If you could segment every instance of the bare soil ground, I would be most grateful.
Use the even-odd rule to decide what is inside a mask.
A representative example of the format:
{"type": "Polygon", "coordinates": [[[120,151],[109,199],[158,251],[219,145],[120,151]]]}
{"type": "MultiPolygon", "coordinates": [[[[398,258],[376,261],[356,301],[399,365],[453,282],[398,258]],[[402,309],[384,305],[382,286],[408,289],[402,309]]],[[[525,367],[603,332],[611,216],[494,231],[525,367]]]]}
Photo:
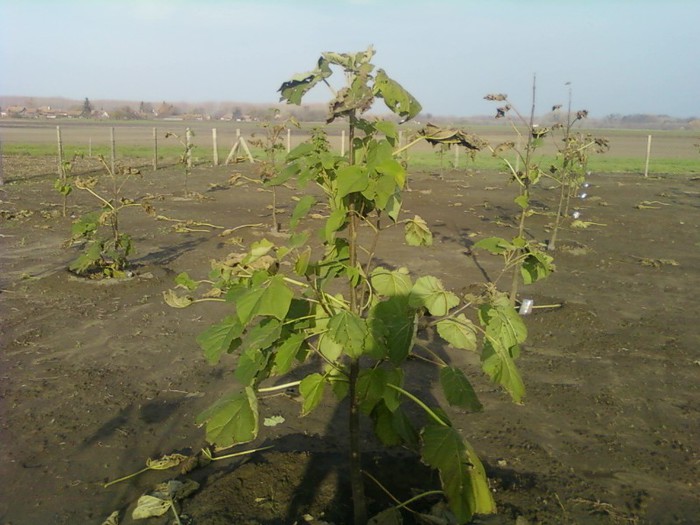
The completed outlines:
{"type": "MultiPolygon", "coordinates": [[[[133,234],[137,248],[132,279],[110,284],[75,279],[65,269],[78,252],[61,246],[69,235],[71,218],[61,218],[50,160],[4,157],[6,185],[0,189],[1,309],[0,523],[7,525],[100,524],[113,510],[122,510],[122,523],[132,523],[131,510],[140,495],[178,472],[149,472],[105,489],[103,483],[143,468],[145,460],[176,451],[196,451],[206,444],[194,416],[235,385],[229,360],[214,368],[206,363],[194,337],[225,314],[226,304],[203,304],[180,310],[166,306],[161,297],[181,271],[204,278],[211,260],[241,249],[234,244],[269,236],[270,195],[254,184],[228,184],[234,171],[253,176],[249,166],[196,168],[190,185],[201,197],[185,199],[179,167],[147,172],[125,192],[131,198],[149,193],[160,214],[230,227],[256,223],[224,238],[213,228],[182,233],[135,210],[124,217],[123,228],[133,234]]],[[[700,181],[690,176],[643,178],[637,176],[596,174],[590,177],[589,198],[575,203],[590,227],[562,231],[554,276],[521,292],[538,306],[562,304],[560,308],[540,308],[526,318],[530,336],[519,362],[528,390],[525,405],[515,406],[480,374],[475,356],[451,352],[450,358],[469,372],[486,410],[480,414],[452,413],[453,420],[485,461],[500,515],[475,519],[477,523],[610,524],[691,524],[700,521],[700,344],[697,295],[700,288],[700,181]]],[[[346,432],[332,399],[302,420],[294,391],[262,400],[263,416],[283,415],[284,424],[263,428],[255,445],[275,447],[243,459],[222,461],[190,473],[202,486],[180,509],[196,524],[348,523],[345,463],[346,432]]],[[[500,259],[471,249],[473,242],[486,235],[513,236],[514,188],[498,173],[467,174],[454,171],[441,180],[429,173],[414,173],[404,208],[425,218],[435,234],[435,246],[422,249],[406,247],[397,231],[380,247],[378,257],[387,264],[407,266],[417,274],[435,274],[451,289],[464,290],[499,275],[500,259]]],[[[367,435],[366,469],[403,498],[417,488],[435,488],[438,481],[405,450],[387,454],[367,435]]],[[[546,240],[557,193],[545,185],[535,193],[539,213],[531,217],[530,234],[546,240]]],[[[433,373],[416,361],[409,372],[411,386],[440,400],[433,373]]],[[[95,205],[85,195],[71,195],[69,212],[79,214],[95,205]]],[[[392,503],[368,481],[375,511],[392,503]]],[[[280,196],[283,203],[295,192],[280,196]]],[[[286,218],[292,206],[282,207],[286,218]]]]}

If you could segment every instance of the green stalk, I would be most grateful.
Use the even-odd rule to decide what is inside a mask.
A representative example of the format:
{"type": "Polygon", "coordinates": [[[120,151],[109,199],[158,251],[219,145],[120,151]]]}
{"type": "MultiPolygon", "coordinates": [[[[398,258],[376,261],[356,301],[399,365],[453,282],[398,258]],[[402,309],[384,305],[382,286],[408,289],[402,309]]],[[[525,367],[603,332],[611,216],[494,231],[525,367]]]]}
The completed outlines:
{"type": "MultiPolygon", "coordinates": [[[[533,77],[532,96],[532,102],[528,132],[528,138],[526,146],[526,150],[524,174],[520,187],[520,195],[528,197],[528,206],[521,209],[518,230],[518,236],[524,239],[525,227],[525,221],[529,205],[529,195],[531,162],[531,158],[533,150],[533,129],[536,98],[536,77],[533,77]]],[[[510,299],[511,304],[515,307],[519,285],[522,261],[513,268],[513,272],[511,284],[510,299]]]]}
{"type": "MultiPolygon", "coordinates": [[[[353,513],[355,525],[365,525],[367,521],[366,499],[362,475],[360,443],[360,424],[359,405],[357,397],[357,382],[360,370],[359,359],[353,358],[350,363],[349,380],[349,429],[350,451],[350,478],[353,501],[353,513]]],[[[349,226],[349,245],[350,259],[349,264],[351,268],[355,268],[357,264],[357,216],[354,201],[349,204],[350,221],[349,226]]],[[[349,165],[355,165],[355,154],[353,144],[355,132],[355,121],[356,117],[354,111],[349,115],[349,165]]],[[[353,313],[359,313],[357,287],[351,282],[350,287],[350,308],[353,313]]]]}

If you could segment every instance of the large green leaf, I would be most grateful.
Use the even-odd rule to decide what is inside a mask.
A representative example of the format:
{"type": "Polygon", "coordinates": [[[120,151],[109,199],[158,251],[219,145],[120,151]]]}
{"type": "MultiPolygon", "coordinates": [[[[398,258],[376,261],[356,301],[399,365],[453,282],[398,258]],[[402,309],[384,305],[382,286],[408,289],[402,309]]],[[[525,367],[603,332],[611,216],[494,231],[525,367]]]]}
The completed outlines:
{"type": "Polygon", "coordinates": [[[260,323],[250,328],[243,341],[243,345],[247,349],[265,349],[273,345],[280,337],[282,329],[281,322],[273,318],[263,318],[260,323]]]}
{"type": "Polygon", "coordinates": [[[527,337],[527,329],[521,317],[512,305],[505,294],[499,294],[492,299],[490,303],[482,305],[479,310],[479,316],[480,322],[485,329],[485,337],[481,357],[483,370],[495,382],[503,386],[510,394],[514,402],[520,403],[525,393],[524,385],[514,360],[520,353],[519,344],[524,342],[527,337]]]}
{"type": "Polygon", "coordinates": [[[386,344],[389,354],[389,358],[394,365],[400,365],[408,356],[412,348],[416,327],[415,322],[416,310],[409,305],[407,297],[396,295],[378,303],[373,307],[370,317],[379,319],[385,331],[386,344]]]}
{"type": "Polygon", "coordinates": [[[422,108],[419,102],[397,82],[387,76],[384,70],[378,69],[373,88],[375,95],[383,98],[388,108],[393,112],[401,117],[404,122],[413,118],[420,112],[422,108]]]}
{"type": "Polygon", "coordinates": [[[386,370],[380,367],[375,368],[367,368],[360,371],[357,382],[357,397],[360,408],[364,413],[369,414],[377,403],[378,401],[382,400],[386,388],[387,378],[386,370]]]}
{"type": "Polygon", "coordinates": [[[89,270],[102,259],[103,244],[98,241],[93,241],[88,247],[85,252],[70,263],[69,270],[73,271],[78,274],[86,273],[89,270]]]}
{"type": "Polygon", "coordinates": [[[367,170],[363,167],[359,165],[350,165],[339,169],[337,172],[337,187],[338,197],[344,197],[350,193],[361,192],[367,188],[369,181],[369,176],[367,170]]]}
{"type": "Polygon", "coordinates": [[[339,208],[332,211],[324,226],[324,238],[327,243],[332,244],[335,233],[344,227],[347,217],[347,210],[343,208],[339,208]]]}
{"type": "Polygon", "coordinates": [[[240,338],[245,328],[235,316],[228,316],[219,323],[212,325],[199,335],[196,340],[202,349],[209,364],[217,364],[222,354],[232,351],[242,343],[240,338]]]}
{"type": "Polygon", "coordinates": [[[243,324],[247,324],[252,318],[258,315],[266,315],[274,317],[280,320],[284,320],[290,306],[291,301],[293,297],[293,293],[286,285],[281,275],[276,275],[259,285],[252,287],[236,299],[237,314],[240,320],[243,324]]]}
{"type": "Polygon", "coordinates": [[[234,375],[239,382],[246,386],[252,386],[258,375],[267,365],[269,355],[256,348],[246,348],[242,353],[239,359],[234,375]]]}
{"type": "Polygon", "coordinates": [[[383,402],[378,402],[371,414],[375,435],[387,446],[394,446],[402,444],[406,444],[410,447],[415,447],[418,443],[418,434],[407,416],[400,406],[391,412],[383,402]]]}
{"type": "Polygon", "coordinates": [[[337,344],[342,345],[346,354],[353,358],[358,358],[363,354],[368,330],[366,322],[358,315],[348,310],[341,310],[331,317],[328,324],[328,334],[337,344]]]}
{"type": "Polygon", "coordinates": [[[288,103],[299,105],[305,94],[320,82],[331,76],[332,72],[326,59],[322,57],[318,60],[317,66],[314,70],[309,72],[295,75],[288,81],[283,83],[278,90],[281,94],[280,101],[285,101],[288,103]]]}
{"type": "Polygon", "coordinates": [[[299,391],[303,398],[302,409],[302,416],[306,415],[316,408],[321,402],[325,390],[326,380],[320,373],[312,373],[304,378],[299,385],[299,391]]]}
{"type": "Polygon", "coordinates": [[[421,453],[424,460],[428,465],[439,470],[441,480],[450,508],[460,524],[469,521],[474,514],[491,514],[496,512],[496,506],[490,491],[484,468],[474,451],[468,444],[463,441],[457,430],[449,426],[429,425],[421,432],[422,446],[421,453]]]}
{"type": "Polygon", "coordinates": [[[300,220],[307,215],[316,202],[316,198],[311,195],[304,195],[299,201],[295,207],[293,211],[292,215],[290,219],[290,228],[294,229],[298,225],[300,220]]]}
{"type": "Polygon", "coordinates": [[[511,243],[504,239],[499,237],[488,237],[480,240],[474,244],[474,248],[484,249],[495,255],[500,255],[506,252],[515,248],[511,243]]]}
{"type": "Polygon", "coordinates": [[[432,234],[427,224],[420,216],[416,215],[414,218],[406,221],[405,230],[405,240],[409,246],[431,246],[433,239],[432,234]]]}
{"type": "Polygon", "coordinates": [[[437,328],[438,334],[450,344],[456,348],[476,351],[477,347],[477,339],[474,324],[464,314],[460,314],[454,318],[443,319],[437,323],[437,328]]]}
{"type": "Polygon", "coordinates": [[[276,349],[274,356],[274,364],[273,373],[280,375],[286,374],[292,368],[295,359],[301,359],[303,355],[305,337],[304,333],[299,332],[291,335],[276,349]]]}
{"type": "Polygon", "coordinates": [[[496,383],[504,387],[511,397],[514,402],[520,404],[525,394],[525,387],[512,355],[516,347],[507,348],[497,340],[485,339],[482,352],[482,368],[487,375],[496,383]]]}
{"type": "Polygon", "coordinates": [[[485,329],[487,336],[499,341],[506,348],[510,348],[524,342],[527,338],[527,329],[525,324],[515,308],[511,304],[506,295],[500,294],[492,299],[491,302],[483,305],[479,309],[479,318],[480,322],[485,329]]]}
{"type": "Polygon", "coordinates": [[[450,405],[462,407],[474,412],[482,410],[482,406],[471,384],[461,370],[455,367],[450,366],[444,367],[440,370],[440,381],[447,400],[450,405]]]}
{"type": "Polygon", "coordinates": [[[258,429],[258,406],[254,391],[247,386],[244,390],[224,397],[197,417],[196,421],[198,425],[206,424],[206,437],[209,442],[225,447],[240,443],[245,443],[253,440],[257,437],[258,429]]]}
{"type": "Polygon", "coordinates": [[[399,133],[398,133],[396,124],[394,122],[386,120],[379,120],[376,122],[374,122],[374,127],[379,131],[385,135],[389,139],[394,140],[398,139],[399,133]]]}
{"type": "Polygon", "coordinates": [[[396,295],[407,296],[410,292],[413,284],[406,268],[402,268],[392,271],[382,267],[376,267],[373,271],[370,277],[371,284],[377,293],[384,296],[398,296],[396,295]]]}
{"type": "Polygon", "coordinates": [[[459,304],[459,298],[453,293],[445,290],[440,280],[432,276],[421,276],[415,283],[409,295],[409,303],[411,307],[418,308],[425,307],[432,316],[443,316],[447,314],[449,310],[459,304]]]}
{"type": "Polygon", "coordinates": [[[521,266],[521,274],[525,284],[530,284],[547,277],[555,268],[552,257],[541,250],[530,248],[528,250],[528,254],[521,266]]]}

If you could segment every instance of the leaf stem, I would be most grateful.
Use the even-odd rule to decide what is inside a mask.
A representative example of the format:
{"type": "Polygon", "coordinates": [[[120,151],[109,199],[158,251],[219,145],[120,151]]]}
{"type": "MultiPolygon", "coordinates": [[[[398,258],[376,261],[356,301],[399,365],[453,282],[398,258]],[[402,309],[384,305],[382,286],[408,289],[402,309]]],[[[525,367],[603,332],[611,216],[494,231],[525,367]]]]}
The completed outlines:
{"type": "Polygon", "coordinates": [[[417,404],[433,419],[440,425],[445,427],[450,426],[444,421],[431,409],[421,400],[409,392],[393,384],[387,382],[387,386],[401,393],[413,401],[417,404]]]}

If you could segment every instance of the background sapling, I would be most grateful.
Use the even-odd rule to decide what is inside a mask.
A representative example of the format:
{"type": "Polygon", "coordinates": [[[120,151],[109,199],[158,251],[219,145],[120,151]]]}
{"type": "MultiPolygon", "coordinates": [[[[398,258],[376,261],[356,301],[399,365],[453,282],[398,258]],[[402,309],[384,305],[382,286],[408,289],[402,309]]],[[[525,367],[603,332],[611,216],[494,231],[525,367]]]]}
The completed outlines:
{"type": "Polygon", "coordinates": [[[263,136],[259,137],[253,137],[250,141],[251,144],[264,150],[265,158],[260,162],[256,163],[262,183],[266,186],[270,187],[272,194],[272,227],[273,231],[279,231],[281,226],[277,219],[277,196],[276,185],[268,183],[277,175],[279,168],[277,164],[280,156],[285,150],[285,146],[283,142],[283,135],[291,126],[299,128],[300,126],[297,120],[291,116],[282,120],[279,119],[280,109],[271,109],[269,119],[260,123],[263,130],[263,136]]]}
{"type": "Polygon", "coordinates": [[[86,178],[76,177],[73,180],[75,187],[92,195],[101,205],[101,210],[85,213],[73,223],[70,244],[82,243],[84,252],[69,265],[69,269],[79,275],[84,275],[96,278],[125,278],[128,259],[134,249],[131,236],[123,231],[120,226],[120,215],[126,208],[148,206],[147,203],[137,203],[122,196],[124,186],[130,178],[141,175],[139,171],[126,167],[119,167],[119,173],[115,173],[102,156],[98,156],[108,176],[109,188],[101,189],[97,177],[86,178]]]}
{"type": "MultiPolygon", "coordinates": [[[[558,183],[560,188],[558,205],[551,237],[547,244],[548,250],[555,250],[559,230],[562,218],[569,216],[571,198],[578,194],[588,172],[588,163],[591,152],[604,153],[609,149],[608,141],[604,138],[594,136],[590,133],[574,132],[573,127],[588,117],[588,110],[579,110],[573,113],[571,109],[572,99],[572,90],[569,86],[568,106],[565,124],[558,123],[553,129],[563,129],[563,135],[560,143],[556,144],[558,152],[556,162],[551,165],[547,176],[553,179],[558,183]]],[[[553,107],[553,111],[558,112],[562,107],[558,105],[553,107]]],[[[552,132],[552,138],[557,137],[556,132],[552,132]]]]}
{"type": "Polygon", "coordinates": [[[505,265],[504,272],[511,269],[512,273],[509,297],[512,305],[516,303],[520,280],[527,284],[534,282],[546,277],[554,270],[553,259],[540,248],[540,244],[526,235],[526,218],[532,214],[530,203],[531,189],[540,179],[543,172],[534,155],[537,148],[542,145],[544,137],[551,131],[547,128],[542,128],[534,124],[536,84],[533,78],[532,95],[532,103],[529,118],[525,118],[511,103],[506,94],[489,94],[484,99],[504,104],[497,108],[496,118],[508,118],[512,114],[516,115],[517,122],[512,125],[519,137],[518,144],[524,143],[521,129],[525,129],[524,145],[521,149],[512,141],[488,147],[492,154],[502,159],[508,173],[518,186],[518,194],[514,201],[519,209],[517,220],[517,234],[511,241],[498,237],[493,237],[477,242],[475,246],[504,257],[505,265]],[[511,150],[515,152],[519,162],[515,165],[505,157],[504,153],[511,150]]]}

